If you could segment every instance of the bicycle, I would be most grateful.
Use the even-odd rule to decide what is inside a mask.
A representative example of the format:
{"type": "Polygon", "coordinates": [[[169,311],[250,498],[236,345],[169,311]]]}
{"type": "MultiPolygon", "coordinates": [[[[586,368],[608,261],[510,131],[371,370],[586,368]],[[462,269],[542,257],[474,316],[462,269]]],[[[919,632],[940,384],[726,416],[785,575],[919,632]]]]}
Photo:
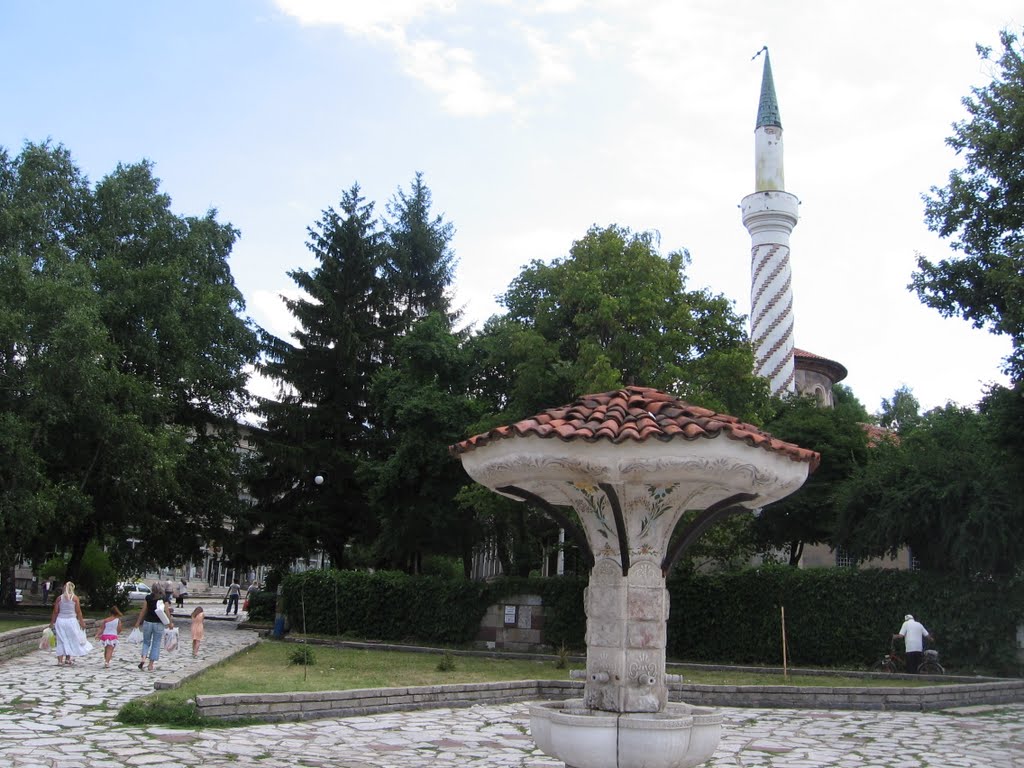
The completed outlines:
{"type": "Polygon", "coordinates": [[[884,656],[881,660],[874,663],[871,668],[871,671],[877,673],[893,673],[902,672],[905,667],[903,660],[898,654],[895,645],[894,641],[892,641],[889,653],[884,656]]]}
{"type": "Polygon", "coordinates": [[[932,649],[923,651],[923,659],[917,671],[918,674],[939,675],[945,675],[945,668],[939,663],[939,651],[932,649]]]}
{"type": "MultiPolygon", "coordinates": [[[[897,651],[894,639],[891,643],[890,652],[872,666],[872,672],[887,673],[901,673],[905,671],[905,661],[897,651]]],[[[936,675],[945,675],[945,670],[939,661],[939,651],[932,649],[923,651],[923,658],[917,670],[917,674],[936,675]]]]}

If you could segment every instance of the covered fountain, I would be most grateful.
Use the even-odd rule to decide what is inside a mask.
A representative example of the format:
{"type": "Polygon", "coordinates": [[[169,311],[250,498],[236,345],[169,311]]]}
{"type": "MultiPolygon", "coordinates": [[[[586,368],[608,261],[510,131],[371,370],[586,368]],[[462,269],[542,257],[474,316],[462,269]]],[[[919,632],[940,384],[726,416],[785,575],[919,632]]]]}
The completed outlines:
{"type": "Polygon", "coordinates": [[[585,595],[587,657],[583,698],[530,705],[531,732],[540,750],[574,768],[681,768],[698,765],[712,756],[720,739],[721,716],[712,709],[669,701],[665,663],[669,596],[664,581],[677,559],[706,529],[728,515],[761,507],[796,491],[818,464],[819,454],[779,440],[736,418],[693,406],[652,388],[630,387],[617,391],[583,396],[571,404],[471,438],[451,447],[471,477],[500,494],[539,506],[573,537],[591,571],[585,595]],[[673,536],[685,511],[700,512],[673,536]]]}

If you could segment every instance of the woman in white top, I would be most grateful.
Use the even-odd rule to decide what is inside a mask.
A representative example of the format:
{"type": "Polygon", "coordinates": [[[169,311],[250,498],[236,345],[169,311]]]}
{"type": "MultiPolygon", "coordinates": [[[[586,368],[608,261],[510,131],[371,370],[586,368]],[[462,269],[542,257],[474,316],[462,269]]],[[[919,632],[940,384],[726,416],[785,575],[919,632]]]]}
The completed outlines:
{"type": "Polygon", "coordinates": [[[85,624],[79,599],[75,593],[75,584],[69,581],[65,583],[63,592],[55,601],[51,619],[51,626],[56,637],[56,646],[55,650],[58,660],[58,665],[74,665],[74,657],[83,656],[93,648],[85,637],[85,624]]]}

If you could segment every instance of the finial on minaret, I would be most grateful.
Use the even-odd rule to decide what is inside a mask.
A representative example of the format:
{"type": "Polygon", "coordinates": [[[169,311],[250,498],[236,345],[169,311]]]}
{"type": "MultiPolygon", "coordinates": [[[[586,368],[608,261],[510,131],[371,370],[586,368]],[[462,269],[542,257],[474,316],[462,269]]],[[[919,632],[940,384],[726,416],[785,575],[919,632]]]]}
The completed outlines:
{"type": "Polygon", "coordinates": [[[762,78],[762,82],[756,127],[771,126],[782,128],[780,115],[774,85],[770,62],[770,58],[767,46],[765,46],[752,58],[755,59],[763,53],[765,57],[762,78]]]}
{"type": "Polygon", "coordinates": [[[742,200],[743,224],[751,234],[751,340],[755,356],[755,373],[768,380],[772,394],[779,395],[793,391],[795,386],[793,348],[793,304],[791,275],[789,263],[789,237],[798,220],[798,199],[785,191],[783,161],[782,130],[767,45],[752,57],[752,61],[763,53],[765,57],[755,133],[755,192],[742,200]]]}

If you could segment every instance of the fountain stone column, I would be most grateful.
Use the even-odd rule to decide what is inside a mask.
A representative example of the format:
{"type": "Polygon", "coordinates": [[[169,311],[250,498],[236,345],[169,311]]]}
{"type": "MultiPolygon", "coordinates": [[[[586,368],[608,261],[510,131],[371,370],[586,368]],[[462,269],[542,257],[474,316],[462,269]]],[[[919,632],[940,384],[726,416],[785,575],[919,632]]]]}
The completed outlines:
{"type": "Polygon", "coordinates": [[[467,440],[451,448],[472,478],[501,494],[540,506],[566,530],[591,568],[585,595],[587,662],[583,699],[531,705],[531,730],[538,747],[574,768],[688,768],[706,761],[716,751],[722,716],[707,708],[669,702],[665,668],[669,598],[664,579],[681,552],[721,517],[783,498],[799,488],[819,459],[818,454],[781,441],[733,417],[692,406],[654,389],[630,387],[619,391],[581,397],[577,402],[467,440]],[[697,514],[677,532],[680,520],[687,511],[697,514]]]}

